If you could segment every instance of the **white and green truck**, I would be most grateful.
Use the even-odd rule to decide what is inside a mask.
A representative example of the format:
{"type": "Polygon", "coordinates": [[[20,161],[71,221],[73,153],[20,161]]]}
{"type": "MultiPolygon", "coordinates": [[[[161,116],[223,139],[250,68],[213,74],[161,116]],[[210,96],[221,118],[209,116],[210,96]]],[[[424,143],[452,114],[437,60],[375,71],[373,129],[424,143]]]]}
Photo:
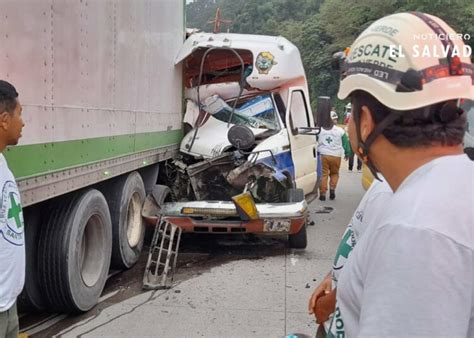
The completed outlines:
{"type": "Polygon", "coordinates": [[[142,249],[145,231],[140,212],[146,194],[156,182],[159,163],[176,155],[182,135],[182,68],[174,65],[175,57],[185,38],[184,1],[174,0],[23,0],[2,2],[0,8],[0,77],[14,84],[20,94],[19,99],[23,106],[25,126],[19,145],[6,149],[4,154],[18,182],[24,211],[27,258],[25,296],[33,306],[59,311],[86,311],[96,304],[105,284],[110,268],[128,268],[136,262],[142,249]]]}

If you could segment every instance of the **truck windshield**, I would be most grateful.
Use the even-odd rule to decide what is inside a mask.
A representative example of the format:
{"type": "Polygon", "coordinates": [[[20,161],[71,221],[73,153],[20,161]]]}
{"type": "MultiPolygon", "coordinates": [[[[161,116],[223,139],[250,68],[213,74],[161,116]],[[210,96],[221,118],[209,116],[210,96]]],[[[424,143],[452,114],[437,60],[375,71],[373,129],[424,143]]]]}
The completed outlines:
{"type": "MultiPolygon", "coordinates": [[[[229,123],[241,125],[246,125],[253,128],[258,128],[274,130],[279,130],[279,124],[276,115],[276,110],[271,95],[266,94],[241,100],[237,103],[234,114],[232,114],[232,119],[229,123]]],[[[207,99],[205,103],[204,109],[219,120],[228,123],[231,116],[233,102],[226,102],[221,98],[217,96],[214,96],[207,99]]]]}

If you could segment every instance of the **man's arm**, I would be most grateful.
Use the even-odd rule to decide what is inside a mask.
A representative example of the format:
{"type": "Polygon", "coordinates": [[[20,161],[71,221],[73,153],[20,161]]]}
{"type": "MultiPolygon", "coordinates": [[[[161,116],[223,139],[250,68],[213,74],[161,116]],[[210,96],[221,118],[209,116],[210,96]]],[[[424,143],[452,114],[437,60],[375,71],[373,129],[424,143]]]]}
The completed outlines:
{"type": "Polygon", "coordinates": [[[316,307],[314,308],[314,312],[316,319],[316,324],[321,324],[328,320],[330,315],[335,311],[336,301],[336,288],[327,293],[323,295],[317,299],[316,307]]]}
{"type": "Polygon", "coordinates": [[[332,288],[332,276],[331,270],[325,277],[323,280],[316,288],[313,292],[309,300],[308,308],[309,314],[311,314],[315,313],[315,309],[317,305],[317,299],[324,295],[329,294],[332,288]]]}

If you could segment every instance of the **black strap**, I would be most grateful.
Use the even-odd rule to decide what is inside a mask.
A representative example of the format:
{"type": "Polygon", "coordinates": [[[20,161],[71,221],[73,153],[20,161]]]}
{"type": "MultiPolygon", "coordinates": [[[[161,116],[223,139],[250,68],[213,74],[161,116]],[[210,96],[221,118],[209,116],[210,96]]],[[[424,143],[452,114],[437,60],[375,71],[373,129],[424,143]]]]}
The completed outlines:
{"type": "Polygon", "coordinates": [[[385,128],[392,123],[401,116],[401,113],[393,112],[382,120],[380,123],[378,123],[366,139],[364,143],[361,138],[360,121],[360,115],[362,107],[356,107],[360,110],[354,114],[354,120],[356,127],[357,138],[359,142],[357,152],[363,161],[367,166],[373,175],[377,180],[382,181],[377,174],[379,170],[375,166],[368,156],[369,151],[370,147],[378,136],[382,133],[385,128]]]}

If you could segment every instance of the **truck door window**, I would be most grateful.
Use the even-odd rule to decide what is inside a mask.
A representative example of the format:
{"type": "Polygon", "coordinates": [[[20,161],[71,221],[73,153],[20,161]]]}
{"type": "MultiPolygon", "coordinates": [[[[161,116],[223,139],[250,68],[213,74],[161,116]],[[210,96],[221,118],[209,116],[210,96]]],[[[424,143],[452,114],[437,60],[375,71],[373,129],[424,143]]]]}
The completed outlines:
{"type": "Polygon", "coordinates": [[[296,128],[301,127],[310,127],[309,113],[307,108],[305,99],[304,94],[300,89],[296,91],[292,92],[292,95],[290,111],[290,120],[292,133],[294,136],[297,132],[296,128]]]}
{"type": "Polygon", "coordinates": [[[285,118],[286,107],[282,99],[280,94],[276,93],[275,95],[274,93],[274,100],[279,114],[282,122],[285,127],[286,127],[286,123],[285,118]]]}

